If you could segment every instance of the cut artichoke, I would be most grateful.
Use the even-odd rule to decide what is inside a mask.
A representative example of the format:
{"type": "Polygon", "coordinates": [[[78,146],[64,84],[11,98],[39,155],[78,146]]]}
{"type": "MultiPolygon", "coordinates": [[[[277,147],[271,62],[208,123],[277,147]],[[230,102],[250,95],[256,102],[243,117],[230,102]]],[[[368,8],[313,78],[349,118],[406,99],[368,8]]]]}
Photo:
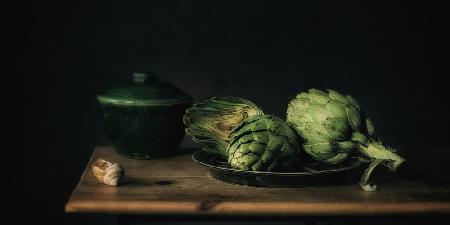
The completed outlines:
{"type": "Polygon", "coordinates": [[[242,170],[263,171],[279,171],[287,169],[293,166],[298,159],[299,148],[298,135],[285,121],[277,117],[268,115],[257,115],[246,119],[232,130],[230,137],[231,140],[227,148],[228,162],[231,167],[242,170]]]}
{"type": "Polygon", "coordinates": [[[226,158],[229,158],[226,152],[226,148],[230,140],[229,135],[235,126],[248,117],[256,115],[263,115],[263,111],[250,101],[244,99],[232,97],[216,97],[202,103],[198,103],[187,110],[183,118],[183,121],[186,127],[185,132],[191,136],[193,140],[201,145],[205,150],[212,151],[221,155],[226,158]]]}
{"type": "Polygon", "coordinates": [[[300,136],[304,138],[305,142],[303,145],[304,150],[314,159],[328,164],[337,164],[342,162],[359,151],[364,158],[370,159],[371,164],[362,177],[360,184],[363,189],[367,191],[372,191],[376,190],[376,186],[372,186],[368,184],[369,177],[376,166],[381,163],[394,171],[406,160],[396,154],[394,150],[388,147],[382,145],[380,141],[375,139],[374,134],[374,127],[370,119],[365,116],[356,100],[348,95],[345,96],[336,91],[332,90],[323,91],[315,89],[311,89],[307,92],[303,92],[299,94],[289,103],[287,113],[287,121],[292,124],[300,136]]]}

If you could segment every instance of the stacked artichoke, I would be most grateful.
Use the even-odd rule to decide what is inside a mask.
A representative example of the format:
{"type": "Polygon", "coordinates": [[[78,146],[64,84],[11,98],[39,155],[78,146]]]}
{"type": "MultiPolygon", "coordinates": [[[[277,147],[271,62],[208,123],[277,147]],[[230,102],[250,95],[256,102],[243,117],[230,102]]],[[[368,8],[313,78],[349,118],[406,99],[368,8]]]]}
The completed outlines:
{"type": "Polygon", "coordinates": [[[333,90],[323,91],[311,88],[308,92],[299,93],[288,105],[286,121],[272,115],[264,115],[263,111],[250,101],[243,99],[231,97],[214,98],[205,102],[196,104],[186,111],[184,118],[187,133],[206,150],[215,152],[228,160],[229,165],[233,168],[242,170],[263,171],[283,171],[293,167],[299,168],[298,164],[305,162],[299,159],[303,152],[309,155],[312,159],[327,165],[339,165],[351,157],[358,157],[362,162],[371,162],[361,179],[360,186],[367,191],[375,191],[377,186],[368,184],[369,178],[374,168],[381,164],[394,171],[406,160],[396,154],[395,150],[385,146],[374,135],[374,127],[370,119],[366,117],[356,100],[348,95],[343,95],[333,90]]]}
{"type": "Polygon", "coordinates": [[[283,120],[274,116],[266,115],[259,115],[250,117],[244,120],[232,130],[230,137],[230,141],[227,147],[228,161],[231,167],[244,170],[263,171],[274,171],[287,169],[293,166],[298,157],[299,149],[299,141],[295,131],[283,120]]]}

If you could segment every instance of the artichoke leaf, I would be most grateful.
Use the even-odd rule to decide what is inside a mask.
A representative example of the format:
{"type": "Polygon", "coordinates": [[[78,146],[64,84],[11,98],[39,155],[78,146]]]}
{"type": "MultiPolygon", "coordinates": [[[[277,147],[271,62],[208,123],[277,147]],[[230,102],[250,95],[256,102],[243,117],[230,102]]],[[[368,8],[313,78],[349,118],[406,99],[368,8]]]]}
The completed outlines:
{"type": "Polygon", "coordinates": [[[347,112],[347,116],[348,122],[350,125],[353,131],[359,131],[359,127],[361,123],[361,119],[360,114],[355,108],[356,107],[349,106],[345,108],[346,112],[347,112]]]}
{"type": "Polygon", "coordinates": [[[332,150],[332,148],[328,145],[330,144],[326,142],[324,143],[317,143],[311,144],[307,143],[302,145],[305,151],[315,159],[319,161],[323,162],[330,158],[331,158],[336,154],[330,150],[332,150]],[[327,151],[319,151],[319,149],[321,150],[325,149],[327,151]]]}
{"type": "Polygon", "coordinates": [[[358,103],[352,96],[348,95],[346,95],[347,98],[352,106],[354,107],[359,111],[361,111],[360,105],[358,103]]]}
{"type": "Polygon", "coordinates": [[[362,145],[366,146],[368,145],[368,141],[369,141],[367,137],[363,134],[359,132],[354,132],[352,135],[351,140],[356,142],[362,145]]]}
{"type": "Polygon", "coordinates": [[[330,99],[328,95],[328,94],[323,91],[316,89],[310,89],[309,92],[309,96],[308,94],[309,99],[313,102],[321,103],[322,104],[327,103],[330,99]]]}
{"type": "Polygon", "coordinates": [[[367,132],[370,137],[373,137],[374,135],[374,126],[372,122],[369,118],[366,118],[366,126],[367,132]]]}
{"type": "Polygon", "coordinates": [[[339,153],[334,156],[328,159],[327,162],[328,163],[333,165],[341,163],[347,160],[349,155],[348,153],[339,153]]]}
{"type": "Polygon", "coordinates": [[[344,122],[347,122],[347,112],[345,109],[345,107],[346,105],[340,102],[336,101],[329,101],[326,105],[327,108],[333,118],[345,118],[344,122]]]}
{"type": "Polygon", "coordinates": [[[268,134],[263,134],[263,132],[259,132],[261,133],[249,133],[248,135],[244,136],[240,136],[239,138],[235,137],[233,137],[231,144],[227,149],[226,152],[227,150],[228,155],[232,155],[238,149],[240,149],[240,146],[243,145],[250,143],[258,143],[266,146],[269,139],[268,134]]]}
{"type": "Polygon", "coordinates": [[[335,142],[334,144],[336,152],[343,153],[351,153],[356,147],[357,143],[356,143],[352,141],[343,141],[339,142],[335,142]]]}
{"type": "Polygon", "coordinates": [[[348,128],[347,124],[338,119],[329,117],[331,118],[329,118],[323,122],[323,126],[326,130],[328,132],[325,132],[329,135],[330,139],[339,140],[344,140],[348,135],[348,128]]]}
{"type": "Polygon", "coordinates": [[[343,95],[336,91],[331,89],[327,89],[327,90],[329,93],[329,97],[333,100],[338,101],[346,105],[350,103],[349,102],[347,98],[343,95]]]}

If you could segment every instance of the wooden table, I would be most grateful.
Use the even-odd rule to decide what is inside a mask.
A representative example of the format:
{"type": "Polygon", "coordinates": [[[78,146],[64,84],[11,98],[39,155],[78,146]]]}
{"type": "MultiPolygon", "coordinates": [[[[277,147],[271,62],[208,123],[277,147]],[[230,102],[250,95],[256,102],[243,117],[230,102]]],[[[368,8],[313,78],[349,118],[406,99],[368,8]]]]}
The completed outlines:
{"type": "MultiPolygon", "coordinates": [[[[158,215],[292,215],[296,216],[347,215],[388,215],[407,214],[411,215],[428,214],[450,215],[450,183],[435,183],[422,180],[411,171],[406,171],[405,176],[382,183],[379,192],[363,192],[357,184],[331,187],[283,188],[270,188],[242,186],[220,182],[209,177],[205,168],[192,161],[190,152],[170,158],[155,160],[132,160],[118,156],[111,147],[97,147],[94,152],[88,165],[65,207],[66,212],[91,213],[104,213],[158,215]],[[117,187],[108,186],[98,182],[93,175],[90,168],[93,161],[100,158],[119,163],[126,169],[126,175],[123,184],[117,187]]],[[[419,156],[413,163],[417,163],[422,160],[419,156]]]]}

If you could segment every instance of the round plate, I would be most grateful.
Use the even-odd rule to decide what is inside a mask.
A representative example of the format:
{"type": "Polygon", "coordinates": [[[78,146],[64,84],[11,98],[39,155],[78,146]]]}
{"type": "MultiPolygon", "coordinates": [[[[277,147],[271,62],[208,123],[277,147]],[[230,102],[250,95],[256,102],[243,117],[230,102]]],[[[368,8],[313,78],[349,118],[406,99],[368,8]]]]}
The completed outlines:
{"type": "Polygon", "coordinates": [[[323,186],[339,185],[343,184],[354,183],[358,181],[361,174],[359,166],[362,164],[356,159],[350,159],[338,166],[329,166],[316,162],[312,162],[300,168],[297,168],[292,171],[284,172],[247,171],[230,168],[225,160],[216,154],[207,151],[201,150],[196,152],[192,155],[192,159],[196,162],[208,168],[209,174],[216,179],[224,182],[251,186],[274,187],[300,187],[323,186]]]}

